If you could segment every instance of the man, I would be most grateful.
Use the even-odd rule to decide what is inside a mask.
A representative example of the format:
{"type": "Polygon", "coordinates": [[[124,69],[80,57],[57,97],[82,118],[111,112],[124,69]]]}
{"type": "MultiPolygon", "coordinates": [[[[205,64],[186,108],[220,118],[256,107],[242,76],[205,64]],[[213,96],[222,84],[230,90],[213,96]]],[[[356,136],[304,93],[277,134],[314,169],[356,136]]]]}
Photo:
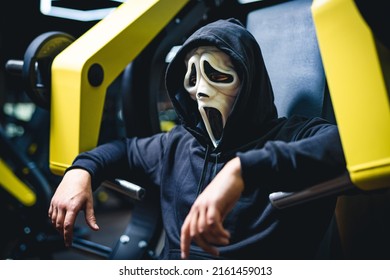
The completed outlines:
{"type": "Polygon", "coordinates": [[[74,222],[79,211],[84,209],[87,223],[92,229],[98,230],[93,210],[92,192],[105,179],[123,177],[135,179],[148,178],[151,186],[160,188],[163,223],[166,234],[165,246],[160,257],[164,259],[190,258],[195,259],[219,258],[226,259],[303,259],[314,258],[319,244],[333,214],[335,202],[334,198],[323,199],[286,210],[276,210],[270,203],[268,196],[273,191],[295,191],[341,174],[346,167],[337,127],[321,119],[296,116],[289,118],[278,118],[274,102],[272,87],[265,67],[260,48],[253,36],[235,19],[216,21],[201,28],[188,38],[168,67],[166,75],[167,90],[181,123],[168,132],[145,138],[128,138],[101,145],[93,150],[80,154],[66,173],[51,201],[49,215],[53,224],[64,236],[65,244],[71,245],[74,222]]]}

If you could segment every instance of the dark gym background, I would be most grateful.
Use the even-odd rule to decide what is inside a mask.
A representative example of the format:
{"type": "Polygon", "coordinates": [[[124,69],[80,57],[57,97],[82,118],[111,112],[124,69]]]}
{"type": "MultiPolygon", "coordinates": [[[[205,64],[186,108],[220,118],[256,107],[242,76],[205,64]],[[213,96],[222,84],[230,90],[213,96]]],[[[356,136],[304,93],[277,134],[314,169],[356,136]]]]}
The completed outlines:
{"type": "MultiPolygon", "coordinates": [[[[77,38],[98,22],[96,21],[79,21],[43,15],[40,11],[40,0],[19,1],[7,0],[0,2],[0,123],[19,147],[28,154],[26,138],[38,143],[37,150],[29,155],[50,179],[53,189],[57,186],[60,178],[51,174],[48,167],[48,139],[50,117],[48,112],[40,108],[35,108],[41,112],[40,123],[36,124],[36,131],[30,132],[18,128],[18,124],[14,123],[9,116],[11,107],[11,115],[19,104],[31,104],[29,97],[24,93],[20,77],[13,76],[5,71],[6,60],[13,59],[22,60],[28,45],[38,36],[47,31],[62,31],[70,34],[77,38]],[[20,136],[28,133],[32,134],[20,136]],[[18,139],[23,137],[23,141],[18,139]]],[[[95,211],[101,230],[97,232],[93,232],[86,227],[83,215],[79,216],[77,221],[78,229],[87,238],[100,244],[110,247],[114,246],[127,224],[131,210],[131,203],[124,197],[106,190],[96,192],[95,199],[95,211]]],[[[106,104],[106,115],[105,120],[110,130],[106,129],[105,139],[116,137],[121,133],[121,125],[117,118],[117,99],[114,91],[111,104],[106,104]]],[[[90,1],[79,1],[56,1],[55,5],[85,10],[118,6],[120,2],[98,0],[90,1]]],[[[88,255],[79,253],[74,250],[57,252],[53,257],[57,259],[84,259],[93,258],[88,255]]],[[[17,113],[11,117],[18,118],[17,113]]]]}

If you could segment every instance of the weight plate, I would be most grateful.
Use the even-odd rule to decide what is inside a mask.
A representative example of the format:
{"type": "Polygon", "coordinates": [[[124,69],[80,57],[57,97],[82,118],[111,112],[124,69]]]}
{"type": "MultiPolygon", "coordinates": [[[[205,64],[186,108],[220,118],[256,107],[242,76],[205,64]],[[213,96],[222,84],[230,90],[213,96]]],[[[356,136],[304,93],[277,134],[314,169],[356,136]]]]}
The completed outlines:
{"type": "Polygon", "coordinates": [[[34,39],[28,47],[24,55],[22,74],[25,89],[27,94],[35,104],[43,108],[50,109],[51,82],[51,66],[55,57],[75,40],[74,37],[66,33],[58,31],[53,31],[44,33],[34,39]]]}

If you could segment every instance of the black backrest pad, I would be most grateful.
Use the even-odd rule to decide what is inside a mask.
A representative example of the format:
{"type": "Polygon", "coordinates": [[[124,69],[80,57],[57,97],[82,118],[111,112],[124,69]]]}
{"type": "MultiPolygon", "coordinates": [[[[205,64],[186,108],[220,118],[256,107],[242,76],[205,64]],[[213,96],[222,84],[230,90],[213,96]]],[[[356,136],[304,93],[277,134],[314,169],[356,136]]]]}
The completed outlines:
{"type": "Polygon", "coordinates": [[[273,87],[275,96],[275,102],[279,116],[290,116],[293,114],[299,114],[309,116],[326,116],[327,112],[323,112],[323,108],[328,106],[325,99],[326,95],[326,81],[320,54],[310,8],[312,3],[312,0],[296,0],[285,2],[250,12],[247,18],[247,28],[255,37],[260,45],[273,87]]]}

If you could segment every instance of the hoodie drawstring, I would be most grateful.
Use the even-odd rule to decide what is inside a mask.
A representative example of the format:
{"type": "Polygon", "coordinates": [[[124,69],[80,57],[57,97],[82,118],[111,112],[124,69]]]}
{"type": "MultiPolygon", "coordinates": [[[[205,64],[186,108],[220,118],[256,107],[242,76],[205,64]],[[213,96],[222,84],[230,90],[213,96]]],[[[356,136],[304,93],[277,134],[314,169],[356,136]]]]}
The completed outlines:
{"type": "Polygon", "coordinates": [[[216,153],[215,160],[215,165],[213,171],[212,177],[213,179],[216,175],[217,173],[218,159],[219,155],[220,157],[220,153],[218,153],[217,155],[216,153]]]}
{"type": "MultiPolygon", "coordinates": [[[[198,184],[197,191],[197,197],[201,193],[204,188],[203,189],[205,179],[206,177],[208,164],[208,160],[207,160],[210,154],[210,150],[209,145],[207,145],[204,159],[204,163],[202,171],[201,178],[198,184]]],[[[217,153],[215,157],[215,165],[213,169],[212,178],[214,178],[215,177],[217,173],[218,159],[220,155],[220,153],[217,153]]]]}
{"type": "Polygon", "coordinates": [[[206,151],[204,159],[204,163],[202,171],[201,178],[198,184],[197,193],[196,197],[197,196],[199,196],[200,192],[201,194],[203,184],[204,184],[206,173],[208,165],[208,160],[207,160],[209,156],[210,150],[209,145],[207,145],[206,150],[206,151]]]}

